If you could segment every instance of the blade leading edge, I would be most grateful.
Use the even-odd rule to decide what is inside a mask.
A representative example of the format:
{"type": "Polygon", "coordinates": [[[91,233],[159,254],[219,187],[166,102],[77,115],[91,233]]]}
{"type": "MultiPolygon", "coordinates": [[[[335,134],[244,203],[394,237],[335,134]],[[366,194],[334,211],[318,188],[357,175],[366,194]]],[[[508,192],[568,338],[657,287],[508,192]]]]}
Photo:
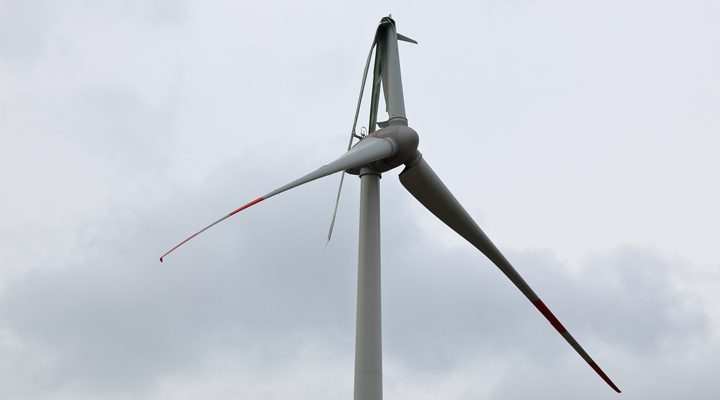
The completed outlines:
{"type": "Polygon", "coordinates": [[[607,376],[560,322],[480,228],[435,173],[424,159],[420,158],[415,164],[408,167],[399,175],[402,185],[421,203],[438,218],[468,241],[492,261],[530,301],[550,323],[580,355],[590,366],[611,388],[620,394],[620,390],[607,376]]]}

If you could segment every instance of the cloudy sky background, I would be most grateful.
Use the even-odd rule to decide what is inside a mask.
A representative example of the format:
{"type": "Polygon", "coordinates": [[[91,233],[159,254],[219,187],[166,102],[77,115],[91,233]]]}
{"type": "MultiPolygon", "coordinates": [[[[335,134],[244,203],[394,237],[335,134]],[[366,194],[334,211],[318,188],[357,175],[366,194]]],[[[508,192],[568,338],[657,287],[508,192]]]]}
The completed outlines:
{"type": "Polygon", "coordinates": [[[183,237],[228,211],[335,158],[345,148],[365,58],[378,19],[392,12],[400,32],[421,42],[419,46],[400,44],[407,115],[419,134],[426,159],[549,306],[624,392],[615,395],[492,265],[428,213],[398,183],[395,170],[382,178],[384,392],[387,399],[521,399],[530,397],[570,399],[720,398],[720,254],[717,249],[720,195],[720,6],[714,1],[446,1],[427,7],[408,2],[336,2],[128,1],[0,1],[0,9],[0,397],[4,399],[338,399],[352,396],[359,184],[355,177],[347,179],[333,241],[323,249],[338,177],[326,178],[281,195],[225,222],[158,264],[157,257],[183,237]]]}

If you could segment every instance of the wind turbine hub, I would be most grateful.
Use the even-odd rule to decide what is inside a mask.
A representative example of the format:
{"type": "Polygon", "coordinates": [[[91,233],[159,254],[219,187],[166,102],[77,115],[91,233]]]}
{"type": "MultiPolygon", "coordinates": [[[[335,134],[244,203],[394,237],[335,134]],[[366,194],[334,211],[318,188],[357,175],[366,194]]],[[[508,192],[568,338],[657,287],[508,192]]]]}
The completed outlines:
{"type": "Polygon", "coordinates": [[[417,150],[419,142],[419,137],[415,130],[407,126],[401,125],[392,125],[383,128],[368,135],[370,137],[387,140],[393,145],[393,154],[387,158],[370,163],[366,166],[349,169],[345,172],[359,176],[361,168],[368,167],[379,173],[385,172],[401,165],[410,163],[416,159],[419,153],[417,150]]]}

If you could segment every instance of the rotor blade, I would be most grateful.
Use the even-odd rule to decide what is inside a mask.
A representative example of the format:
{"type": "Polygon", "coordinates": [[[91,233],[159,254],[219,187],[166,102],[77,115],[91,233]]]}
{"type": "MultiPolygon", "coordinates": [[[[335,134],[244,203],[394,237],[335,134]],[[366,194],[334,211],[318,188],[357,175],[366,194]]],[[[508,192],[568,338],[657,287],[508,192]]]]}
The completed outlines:
{"type": "Polygon", "coordinates": [[[331,239],[334,228],[335,223],[340,199],[341,192],[344,180],[345,173],[343,172],[341,175],[340,182],[338,188],[334,209],[331,220],[327,236],[327,238],[325,247],[326,249],[331,239]]]}
{"type": "MultiPolygon", "coordinates": [[[[370,50],[367,57],[363,73],[360,90],[356,107],[356,111],[350,136],[347,150],[350,150],[353,140],[356,136],[356,127],[365,87],[371,59],[373,51],[376,45],[376,38],[374,37],[370,50]]],[[[331,239],[336,218],[345,173],[343,171],[339,184],[333,213],[327,236],[326,249],[331,239]]]]}
{"type": "Polygon", "coordinates": [[[372,137],[366,137],[336,160],[319,168],[312,172],[283,186],[272,191],[240,207],[217,220],[184,240],[172,248],[160,257],[160,261],[163,262],[163,258],[176,249],[213,226],[224,220],[249,207],[271,197],[301,185],[326,176],[342,171],[353,168],[360,167],[371,162],[383,159],[392,156],[395,151],[395,146],[390,140],[372,137]]]}
{"type": "Polygon", "coordinates": [[[406,168],[399,176],[402,185],[421,203],[438,218],[468,241],[492,261],[533,304],[551,324],[606,383],[619,393],[621,392],[617,387],[570,334],[503,255],[473,220],[423,158],[420,158],[417,163],[406,168]]]}

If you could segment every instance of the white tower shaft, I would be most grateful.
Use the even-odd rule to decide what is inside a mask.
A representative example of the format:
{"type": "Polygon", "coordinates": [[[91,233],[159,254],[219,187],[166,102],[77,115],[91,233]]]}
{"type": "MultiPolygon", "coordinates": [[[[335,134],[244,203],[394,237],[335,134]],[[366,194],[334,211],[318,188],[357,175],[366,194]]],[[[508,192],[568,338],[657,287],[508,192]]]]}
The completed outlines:
{"type": "Polygon", "coordinates": [[[356,342],[354,392],[354,400],[382,400],[382,354],[381,331],[381,271],[380,248],[380,198],[379,187],[380,175],[368,168],[363,168],[360,173],[361,179],[361,201],[360,208],[357,299],[356,342]]]}

